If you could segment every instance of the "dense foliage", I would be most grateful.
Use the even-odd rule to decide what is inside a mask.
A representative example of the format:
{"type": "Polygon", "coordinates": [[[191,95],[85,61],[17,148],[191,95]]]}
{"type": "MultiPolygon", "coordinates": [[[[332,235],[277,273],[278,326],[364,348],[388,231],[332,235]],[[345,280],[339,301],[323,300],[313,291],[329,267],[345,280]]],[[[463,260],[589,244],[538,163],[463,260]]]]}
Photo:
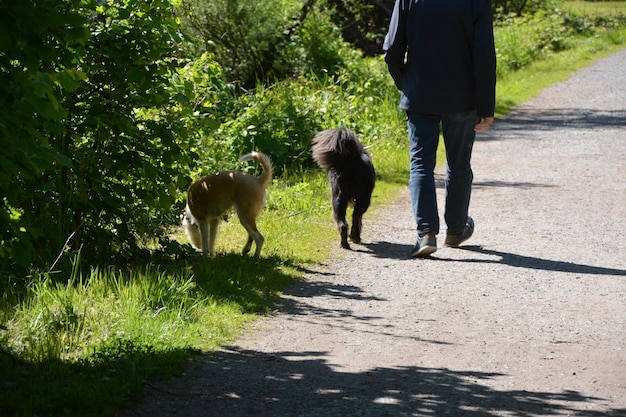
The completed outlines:
{"type": "Polygon", "coordinates": [[[270,0],[260,3],[246,3],[221,0],[185,0],[180,13],[185,29],[193,36],[195,48],[211,53],[224,70],[226,79],[245,88],[254,88],[258,82],[268,83],[310,72],[319,73],[324,72],[335,73],[343,67],[344,57],[341,53],[350,51],[343,47],[341,30],[330,22],[331,15],[326,9],[326,1],[308,0],[270,0]]]}
{"type": "MultiPolygon", "coordinates": [[[[327,14],[312,2],[276,1],[275,8],[235,6],[232,2],[197,2],[197,7],[224,7],[230,20],[225,23],[238,30],[225,38],[241,42],[240,55],[226,44],[202,54],[197,37],[186,40],[179,28],[181,9],[176,11],[170,1],[117,0],[9,1],[2,4],[0,67],[3,73],[0,142],[5,151],[2,155],[0,228],[2,244],[0,256],[3,271],[20,275],[33,265],[42,268],[57,267],[57,255],[79,251],[86,262],[102,262],[119,255],[134,258],[155,242],[167,243],[167,227],[176,221],[183,193],[195,172],[199,150],[207,159],[202,161],[204,170],[232,163],[240,153],[259,146],[274,156],[280,170],[291,162],[308,165],[306,154],[309,139],[320,126],[320,119],[299,112],[298,106],[306,106],[306,96],[299,98],[285,90],[280,102],[263,90],[258,97],[235,91],[229,81],[242,85],[260,75],[251,71],[269,58],[276,78],[316,73],[325,76],[338,74],[359,56],[345,44],[327,14]],[[267,122],[262,111],[253,117],[255,102],[292,109],[275,109],[276,122],[267,122]],[[277,39],[276,27],[289,29],[289,38],[277,39]],[[252,140],[255,129],[268,132],[265,140],[252,140]],[[235,54],[235,60],[220,60],[226,50],[235,54]],[[243,127],[231,121],[247,120],[251,123],[243,127]],[[227,133],[230,125],[237,131],[227,133]]],[[[221,20],[208,17],[215,26],[221,20]]]]}
{"type": "Polygon", "coordinates": [[[33,2],[21,1],[7,1],[0,4],[0,144],[2,151],[0,155],[0,240],[0,260],[5,270],[8,264],[14,262],[26,267],[30,265],[37,239],[44,234],[44,226],[50,222],[49,218],[33,218],[39,213],[32,206],[40,204],[46,198],[52,182],[50,176],[67,170],[72,161],[54,143],[63,136],[62,122],[69,114],[61,105],[64,95],[75,91],[86,77],[85,73],[78,68],[81,54],[85,49],[89,34],[84,16],[68,3],[60,4],[51,1],[38,7],[33,2]],[[33,225],[38,220],[44,224],[33,225]]]}
{"type": "Polygon", "coordinates": [[[187,117],[193,112],[193,93],[183,81],[177,85],[174,76],[181,65],[180,47],[182,40],[168,0],[128,0],[111,2],[39,0],[2,2],[0,67],[2,71],[0,114],[2,155],[0,228],[2,243],[0,258],[5,271],[34,264],[51,266],[55,254],[70,247],[82,248],[87,259],[105,258],[121,251],[133,255],[147,236],[159,236],[158,224],[169,217],[179,189],[188,183],[187,169],[195,160],[190,144],[190,128],[187,117]]]}

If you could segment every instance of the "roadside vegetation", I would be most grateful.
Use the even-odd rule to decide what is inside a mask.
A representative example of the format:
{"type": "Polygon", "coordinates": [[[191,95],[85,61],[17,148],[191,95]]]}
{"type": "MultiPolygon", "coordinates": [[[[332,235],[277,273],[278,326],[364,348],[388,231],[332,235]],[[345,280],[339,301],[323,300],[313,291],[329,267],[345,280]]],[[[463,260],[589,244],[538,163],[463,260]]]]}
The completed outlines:
{"type": "MultiPolygon", "coordinates": [[[[0,217],[0,414],[8,416],[110,415],[139,398],[146,383],[180,374],[199,352],[209,351],[236,338],[250,322],[273,310],[285,285],[300,279],[310,269],[336,255],[339,240],[332,219],[327,179],[310,158],[310,139],[320,130],[344,125],[356,131],[371,152],[378,176],[371,212],[393,199],[409,178],[404,115],[398,110],[398,95],[378,50],[386,29],[385,10],[354,1],[270,0],[245,6],[229,0],[19,1],[3,2],[0,11],[0,217]],[[246,236],[235,215],[220,227],[216,258],[204,259],[188,245],[178,225],[187,187],[195,177],[221,169],[238,169],[258,174],[258,165],[237,163],[240,154],[259,149],[271,155],[277,170],[259,226],[267,241],[259,259],[239,255],[246,236]]],[[[496,2],[496,45],[498,57],[497,117],[588,63],[626,46],[626,2],[538,1],[496,2]]]]}

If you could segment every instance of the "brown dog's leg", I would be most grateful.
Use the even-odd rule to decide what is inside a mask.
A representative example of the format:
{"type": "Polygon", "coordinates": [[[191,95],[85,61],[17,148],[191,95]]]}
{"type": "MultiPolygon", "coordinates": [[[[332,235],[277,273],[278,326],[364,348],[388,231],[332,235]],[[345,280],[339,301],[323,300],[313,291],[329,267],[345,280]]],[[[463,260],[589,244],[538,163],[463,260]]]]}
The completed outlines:
{"type": "Polygon", "coordinates": [[[255,236],[253,236],[254,240],[255,240],[256,248],[254,256],[259,257],[262,248],[265,240],[263,236],[257,231],[255,236]]]}
{"type": "Polygon", "coordinates": [[[201,243],[203,255],[206,256],[209,252],[210,248],[209,241],[209,225],[206,219],[196,219],[198,223],[198,227],[200,232],[201,238],[201,243]]]}
{"type": "Polygon", "coordinates": [[[254,218],[247,218],[240,214],[239,217],[241,223],[248,233],[248,237],[247,242],[242,251],[243,254],[247,254],[250,250],[253,242],[254,241],[256,245],[256,250],[254,256],[257,257],[259,256],[264,242],[264,238],[257,229],[256,222],[254,218]]]}
{"type": "Polygon", "coordinates": [[[210,220],[209,251],[210,255],[213,256],[214,254],[214,248],[218,229],[219,223],[219,219],[217,218],[213,218],[210,220]]]}
{"type": "Polygon", "coordinates": [[[249,253],[250,250],[253,242],[254,241],[253,238],[249,233],[248,235],[247,241],[242,251],[242,254],[246,255],[245,254],[249,253]]]}

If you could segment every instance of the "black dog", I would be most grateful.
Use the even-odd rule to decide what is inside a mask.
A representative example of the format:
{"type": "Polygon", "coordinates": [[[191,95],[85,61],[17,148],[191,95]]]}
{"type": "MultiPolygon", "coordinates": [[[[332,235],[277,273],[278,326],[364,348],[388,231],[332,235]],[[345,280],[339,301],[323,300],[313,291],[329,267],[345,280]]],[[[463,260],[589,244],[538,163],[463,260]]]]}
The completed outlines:
{"type": "Polygon", "coordinates": [[[362,217],[369,207],[372,193],[375,185],[375,170],[369,154],[360,142],[354,132],[346,128],[332,129],[321,131],[313,138],[312,157],[323,170],[327,171],[331,189],[331,198],[334,219],[337,224],[341,238],[341,248],[351,249],[348,240],[348,224],[346,219],[347,205],[354,205],[352,221],[352,226],[349,237],[355,243],[361,243],[362,217]]]}

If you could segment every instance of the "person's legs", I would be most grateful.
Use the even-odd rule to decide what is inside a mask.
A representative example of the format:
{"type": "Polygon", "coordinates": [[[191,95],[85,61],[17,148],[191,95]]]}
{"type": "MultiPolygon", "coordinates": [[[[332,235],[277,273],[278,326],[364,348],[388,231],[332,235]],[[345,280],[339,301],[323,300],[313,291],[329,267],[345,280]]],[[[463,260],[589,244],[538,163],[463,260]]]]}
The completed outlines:
{"type": "Polygon", "coordinates": [[[451,235],[457,235],[463,232],[467,223],[473,176],[471,165],[471,155],[475,137],[476,111],[448,114],[442,116],[442,127],[446,149],[446,199],[444,217],[447,227],[447,233],[451,235]]]}
{"type": "Polygon", "coordinates": [[[434,178],[434,173],[439,135],[439,129],[440,119],[438,115],[431,115],[411,113],[407,113],[408,123],[408,130],[410,145],[410,171],[409,186],[411,194],[413,212],[417,227],[418,236],[423,236],[428,233],[439,234],[439,221],[434,178]]]}

